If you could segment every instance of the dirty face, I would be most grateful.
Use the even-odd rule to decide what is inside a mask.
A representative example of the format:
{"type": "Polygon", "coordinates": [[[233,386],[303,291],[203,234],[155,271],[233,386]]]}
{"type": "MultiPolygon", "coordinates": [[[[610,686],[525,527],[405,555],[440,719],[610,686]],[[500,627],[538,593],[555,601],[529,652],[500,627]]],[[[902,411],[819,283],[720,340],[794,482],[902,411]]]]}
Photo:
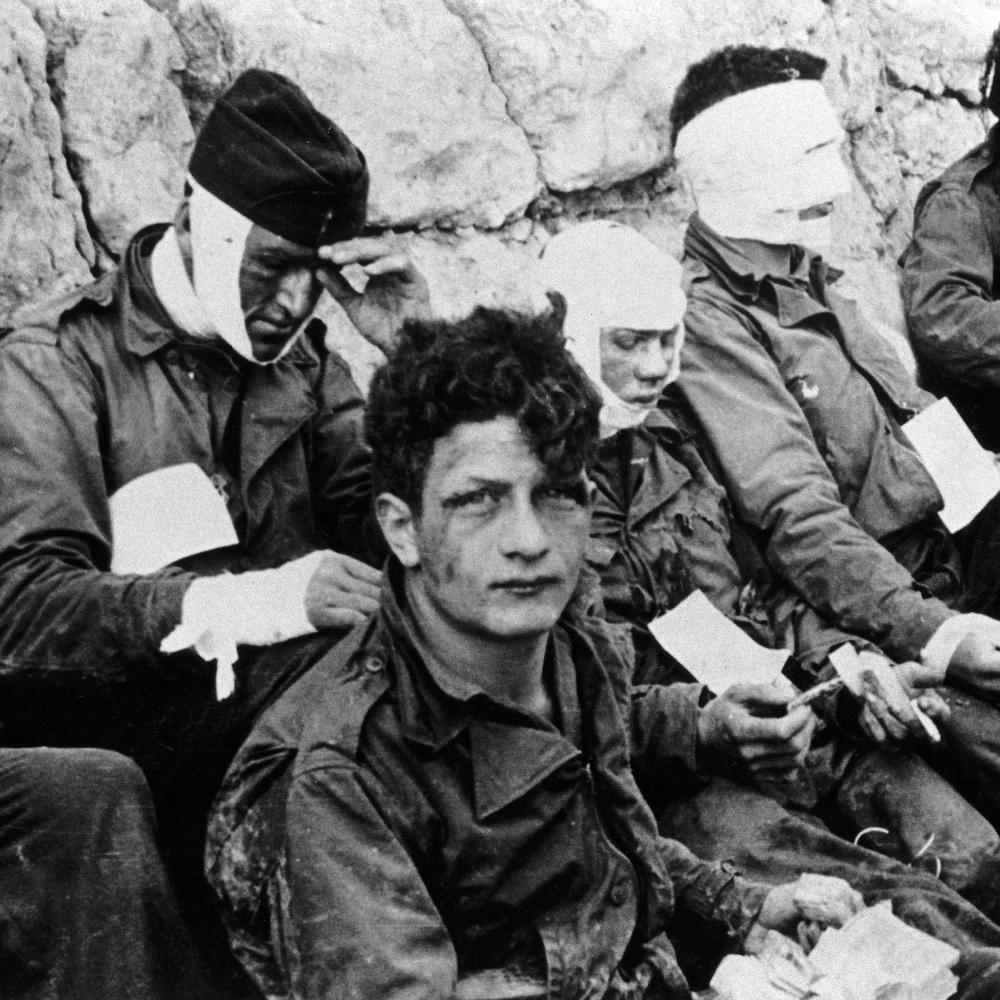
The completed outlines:
{"type": "Polygon", "coordinates": [[[607,387],[626,403],[653,408],[667,383],[671,370],[679,327],[660,330],[641,330],[625,328],[603,328],[600,335],[601,365],[601,379],[607,387]]]}
{"type": "Polygon", "coordinates": [[[436,442],[424,482],[421,516],[413,521],[414,553],[409,557],[412,587],[423,592],[424,604],[453,631],[494,641],[532,639],[550,630],[562,612],[576,584],[589,528],[591,487],[582,469],[570,478],[554,475],[535,457],[514,418],[499,417],[486,422],[461,424],[436,442]]]}
{"type": "Polygon", "coordinates": [[[245,325],[255,358],[259,361],[268,361],[277,357],[290,339],[315,308],[322,288],[316,274],[319,262],[315,249],[295,243],[255,224],[248,234],[239,275],[240,304],[245,318],[245,325]]]}

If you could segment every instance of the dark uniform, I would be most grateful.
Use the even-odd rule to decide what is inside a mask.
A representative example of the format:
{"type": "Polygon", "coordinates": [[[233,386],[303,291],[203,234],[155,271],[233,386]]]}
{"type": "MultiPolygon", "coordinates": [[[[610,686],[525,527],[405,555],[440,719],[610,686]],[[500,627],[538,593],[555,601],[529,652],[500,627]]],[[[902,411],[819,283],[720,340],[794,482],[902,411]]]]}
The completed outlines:
{"type": "MultiPolygon", "coordinates": [[[[913,660],[954,608],[996,614],[1000,588],[996,499],[959,535],[949,535],[937,516],[943,501],[900,425],[935,399],[916,385],[888,344],[864,322],[855,302],[837,290],[838,275],[817,256],[802,252],[785,274],[774,274],[749,251],[713,231],[695,215],[686,233],[685,254],[691,276],[683,373],[677,386],[695,415],[737,516],[759,534],[768,565],[824,618],[879,645],[896,661],[913,660]]],[[[946,688],[954,715],[944,728],[948,757],[938,762],[975,806],[995,825],[1000,821],[1000,749],[994,706],[971,695],[956,696],[946,688]]]]}
{"type": "MultiPolygon", "coordinates": [[[[817,681],[833,673],[825,658],[831,649],[848,641],[859,647],[869,645],[828,625],[789,588],[774,580],[732,517],[726,496],[702,454],[699,434],[688,409],[672,387],[640,427],[602,439],[591,478],[598,488],[586,558],[599,577],[607,618],[632,626],[638,682],[679,683],[689,679],[659,648],[646,625],[699,588],[721,612],[766,647],[792,649],[807,672],[799,679],[817,681]]],[[[732,760],[716,762],[712,785],[694,794],[673,798],[658,813],[662,828],[705,857],[739,857],[751,842],[769,841],[773,857],[787,852],[792,841],[801,854],[812,841],[816,855],[807,866],[817,871],[827,863],[828,839],[817,835],[815,820],[791,813],[767,795],[825,817],[848,839],[867,826],[887,828],[889,833],[869,836],[864,843],[907,862],[921,851],[931,833],[944,881],[979,900],[988,900],[996,888],[1000,866],[993,857],[1000,841],[993,827],[914,751],[884,752],[872,746],[852,723],[852,700],[846,694],[824,706],[825,726],[814,738],[803,781],[770,783],[757,791],[752,778],[732,760]],[[725,774],[741,788],[720,779],[725,774]]],[[[696,704],[707,696],[699,685],[685,685],[696,704]]],[[[739,683],[739,665],[733,664],[733,683],[739,683]]],[[[866,852],[857,852],[858,865],[866,863],[866,852]]]]}
{"type": "MultiPolygon", "coordinates": [[[[180,621],[183,596],[196,574],[270,568],[322,547],[368,556],[370,496],[367,449],[361,441],[362,399],[342,359],[323,350],[321,323],[271,367],[243,363],[222,344],[184,335],[170,322],[150,284],[149,253],[165,227],[155,225],[136,234],[118,271],[97,282],[53,322],[11,332],[0,344],[0,742],[8,746],[99,746],[124,752],[142,764],[156,800],[167,859],[185,877],[185,897],[198,892],[205,814],[222,775],[257,711],[288,680],[285,661],[265,652],[240,658],[235,697],[216,703],[212,666],[189,651],[167,657],[158,644],[180,621]],[[146,575],[113,574],[109,497],[138,475],[192,461],[210,477],[225,498],[240,543],[146,575]]],[[[0,772],[0,797],[30,794],[28,789],[8,787],[7,771],[0,772]]],[[[60,883],[59,867],[51,866],[49,890],[60,883]]],[[[2,858],[0,854],[0,895],[6,895],[2,858]]],[[[20,849],[12,830],[8,848],[20,849]]]]}
{"type": "Polygon", "coordinates": [[[221,344],[181,334],[168,319],[151,286],[148,255],[165,226],[144,229],[131,241],[121,270],[96,284],[50,328],[22,329],[6,337],[0,350],[0,674],[63,684],[79,681],[152,683],[172,669],[157,648],[179,621],[183,595],[198,572],[237,572],[274,567],[321,547],[365,556],[367,539],[361,529],[371,507],[367,449],[361,441],[362,398],[339,356],[316,351],[323,329],[301,339],[285,357],[268,368],[243,362],[221,344]],[[144,576],[111,574],[110,495],[140,475],[185,462],[195,463],[218,485],[238,533],[239,546],[144,576]]]}
{"type": "Polygon", "coordinates": [[[913,239],[900,259],[902,293],[911,342],[919,362],[922,381],[936,394],[949,397],[985,447],[1000,451],[1000,306],[996,301],[1000,292],[1000,130],[994,125],[986,141],[975,148],[922,188],[915,205],[913,239]]]}
{"type": "Polygon", "coordinates": [[[234,949],[267,997],[450,997],[457,977],[486,968],[515,968],[542,978],[553,997],[626,995],[640,965],[652,978],[651,997],[689,996],[665,929],[676,928],[715,960],[741,941],[763,899],[762,888],[739,879],[727,865],[702,863],[679,843],[660,839],[628,765],[630,748],[637,770],[665,787],[691,779],[695,744],[691,708],[668,687],[628,692],[623,665],[599,626],[564,618],[552,633],[545,667],[557,714],[554,725],[479,693],[450,697],[431,678],[405,608],[399,607],[398,584],[384,586],[382,609],[370,625],[332,651],[263,715],[228,773],[210,822],[207,873],[223,903],[234,949]]]}

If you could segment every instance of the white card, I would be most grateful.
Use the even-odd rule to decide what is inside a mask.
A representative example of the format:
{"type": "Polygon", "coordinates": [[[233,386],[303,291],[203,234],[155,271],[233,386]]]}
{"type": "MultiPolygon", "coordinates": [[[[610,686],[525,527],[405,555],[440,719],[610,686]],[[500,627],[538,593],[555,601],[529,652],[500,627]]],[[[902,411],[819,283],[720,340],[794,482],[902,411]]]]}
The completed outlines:
{"type": "Polygon", "coordinates": [[[968,524],[1000,490],[1000,472],[993,455],[980,446],[949,400],[942,398],[903,425],[903,430],[913,445],[944,499],[944,507],[940,515],[949,531],[956,531],[968,524]]]}
{"type": "Polygon", "coordinates": [[[778,679],[791,651],[769,649],[758,644],[711,604],[703,592],[697,589],[674,608],[651,622],[649,628],[657,642],[701,683],[719,695],[735,683],[766,684],[778,679]]]}
{"type": "Polygon", "coordinates": [[[112,531],[112,550],[111,571],[120,574],[147,574],[193,554],[237,544],[238,538],[224,501],[202,469],[193,463],[184,463],[157,470],[140,476],[121,487],[109,500],[112,531]]]}

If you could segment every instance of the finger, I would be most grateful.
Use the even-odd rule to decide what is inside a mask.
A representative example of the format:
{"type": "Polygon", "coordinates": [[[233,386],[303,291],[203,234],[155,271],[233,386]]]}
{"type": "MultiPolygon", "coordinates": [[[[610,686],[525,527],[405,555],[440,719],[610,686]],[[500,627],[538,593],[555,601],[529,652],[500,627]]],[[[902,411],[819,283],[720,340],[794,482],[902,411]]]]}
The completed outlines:
{"type": "Polygon", "coordinates": [[[354,263],[366,264],[377,259],[394,254],[398,251],[398,246],[393,239],[382,236],[361,237],[319,247],[317,251],[318,258],[330,261],[339,266],[354,263]]]}
{"type": "Polygon", "coordinates": [[[877,745],[882,745],[888,742],[889,738],[887,732],[878,719],[866,704],[857,719],[862,730],[868,737],[871,741],[877,745]]]}
{"type": "Polygon", "coordinates": [[[743,742],[758,741],[775,744],[787,744],[800,739],[808,741],[815,723],[815,717],[807,707],[801,707],[788,715],[775,718],[765,718],[750,716],[746,718],[742,734],[743,742]]]}
{"type": "Polygon", "coordinates": [[[917,706],[929,717],[938,722],[947,722],[951,716],[951,708],[936,691],[927,691],[916,699],[917,706]]]}
{"type": "Polygon", "coordinates": [[[348,608],[324,608],[312,619],[314,626],[319,630],[337,628],[350,628],[359,623],[366,620],[369,616],[359,611],[348,608]]]}
{"type": "Polygon", "coordinates": [[[740,754],[746,764],[752,768],[765,768],[769,767],[782,768],[788,768],[796,766],[801,763],[800,752],[796,749],[789,749],[776,752],[759,744],[746,747],[740,747],[740,754]]]}
{"type": "Polygon", "coordinates": [[[795,691],[791,689],[786,689],[770,684],[736,684],[729,688],[724,695],[727,699],[749,706],[757,705],[783,707],[795,696],[795,691]]]}
{"type": "Polygon", "coordinates": [[[352,578],[342,578],[336,581],[330,581],[330,593],[339,594],[345,598],[352,597],[365,600],[368,602],[377,603],[380,597],[381,589],[379,585],[352,578]]]}
{"type": "Polygon", "coordinates": [[[780,778],[799,771],[800,762],[795,758],[770,761],[758,760],[759,761],[745,762],[746,766],[752,777],[760,781],[768,779],[780,778]]]}
{"type": "Polygon", "coordinates": [[[340,557],[342,564],[354,578],[368,582],[377,586],[381,584],[382,576],[381,571],[359,560],[341,553],[340,557]]]}
{"type": "Polygon", "coordinates": [[[337,589],[332,589],[321,596],[320,607],[324,609],[344,608],[358,611],[366,615],[375,612],[379,606],[378,593],[374,596],[353,591],[345,591],[337,589]]]}
{"type": "Polygon", "coordinates": [[[360,298],[359,294],[341,274],[337,269],[326,267],[318,267],[315,271],[317,280],[337,302],[350,301],[360,298]]]}
{"type": "Polygon", "coordinates": [[[913,661],[909,661],[899,665],[895,669],[900,679],[910,690],[911,696],[919,691],[933,686],[940,681],[939,672],[935,669],[913,661]]]}
{"type": "Polygon", "coordinates": [[[406,254],[394,253],[378,259],[363,265],[363,269],[369,276],[374,277],[386,275],[405,276],[413,276],[416,272],[412,261],[406,254]]]}
{"type": "MultiPolygon", "coordinates": [[[[889,739],[900,741],[905,739],[911,730],[892,713],[884,701],[873,696],[866,694],[866,705],[882,725],[889,739]]],[[[910,713],[913,717],[914,722],[919,726],[918,722],[910,709],[910,713]]]]}

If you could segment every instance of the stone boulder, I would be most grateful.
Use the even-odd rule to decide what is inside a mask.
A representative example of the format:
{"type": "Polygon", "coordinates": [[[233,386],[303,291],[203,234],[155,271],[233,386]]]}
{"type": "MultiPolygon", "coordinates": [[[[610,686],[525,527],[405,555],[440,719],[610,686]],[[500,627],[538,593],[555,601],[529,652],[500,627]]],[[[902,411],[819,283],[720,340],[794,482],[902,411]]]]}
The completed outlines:
{"type": "Polygon", "coordinates": [[[118,257],[131,233],[143,225],[172,218],[182,187],[185,167],[194,136],[184,103],[174,77],[183,68],[183,53],[168,20],[140,0],[27,0],[48,41],[49,76],[53,100],[61,111],[66,158],[82,194],[92,237],[109,257],[118,257]]]}
{"type": "Polygon", "coordinates": [[[378,3],[358,3],[346,0],[181,0],[173,20],[188,57],[188,87],[202,100],[218,93],[243,68],[256,65],[287,74],[301,84],[320,108],[338,122],[366,153],[372,175],[370,215],[374,224],[398,226],[477,226],[494,229],[521,213],[539,190],[536,160],[522,131],[507,117],[503,95],[491,79],[486,59],[463,23],[438,0],[382,0],[378,3]]]}
{"type": "Polygon", "coordinates": [[[0,0],[0,229],[0,325],[19,307],[56,295],[88,280],[94,253],[83,219],[80,196],[71,178],[62,154],[63,137],[59,114],[52,102],[46,76],[46,42],[44,34],[20,0],[0,0]]]}

